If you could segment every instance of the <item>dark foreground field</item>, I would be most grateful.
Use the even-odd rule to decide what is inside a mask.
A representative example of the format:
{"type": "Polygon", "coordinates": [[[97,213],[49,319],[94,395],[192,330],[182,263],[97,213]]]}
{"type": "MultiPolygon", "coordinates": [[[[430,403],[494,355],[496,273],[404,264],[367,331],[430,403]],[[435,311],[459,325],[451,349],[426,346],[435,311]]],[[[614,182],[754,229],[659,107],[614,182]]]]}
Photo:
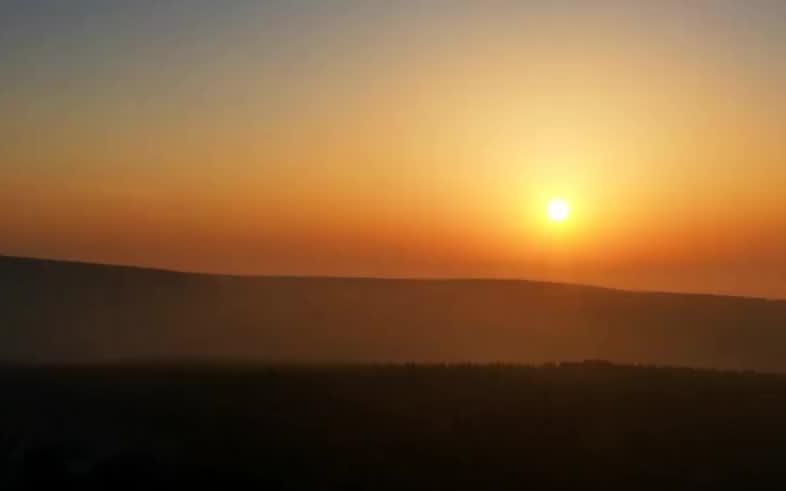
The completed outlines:
{"type": "Polygon", "coordinates": [[[786,377],[672,369],[617,367],[598,362],[534,368],[505,366],[278,367],[173,365],[64,368],[6,368],[0,371],[1,489],[177,489],[181,486],[211,485],[213,489],[517,489],[582,488],[603,483],[624,489],[748,488],[786,479],[786,377]]]}

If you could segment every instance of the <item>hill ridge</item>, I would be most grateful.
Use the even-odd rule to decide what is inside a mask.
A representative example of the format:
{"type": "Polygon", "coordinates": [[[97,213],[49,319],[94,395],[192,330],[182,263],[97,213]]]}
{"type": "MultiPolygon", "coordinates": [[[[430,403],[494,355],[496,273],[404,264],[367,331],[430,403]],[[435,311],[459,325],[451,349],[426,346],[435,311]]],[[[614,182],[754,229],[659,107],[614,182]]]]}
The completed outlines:
{"type": "Polygon", "coordinates": [[[522,280],[394,279],[276,276],[231,276],[4,256],[0,260],[0,361],[81,361],[139,358],[155,359],[190,358],[249,359],[277,362],[477,362],[536,363],[598,359],[627,363],[786,372],[786,302],[755,298],[616,290],[600,287],[522,280]]]}
{"type": "Polygon", "coordinates": [[[460,277],[390,277],[386,276],[332,275],[263,274],[240,274],[182,270],[163,267],[144,266],[129,264],[95,262],[79,260],[44,258],[0,254],[0,270],[4,266],[3,262],[19,262],[31,264],[39,263],[53,266],[103,268],[131,271],[200,277],[223,278],[244,280],[267,279],[298,280],[340,280],[392,282],[467,283],[518,283],[544,285],[550,287],[581,288],[631,294],[652,295],[662,295],[757,300],[786,303],[786,299],[744,295],[736,295],[707,292],[686,292],[652,289],[634,289],[606,286],[589,283],[555,281],[530,278],[460,277]]]}

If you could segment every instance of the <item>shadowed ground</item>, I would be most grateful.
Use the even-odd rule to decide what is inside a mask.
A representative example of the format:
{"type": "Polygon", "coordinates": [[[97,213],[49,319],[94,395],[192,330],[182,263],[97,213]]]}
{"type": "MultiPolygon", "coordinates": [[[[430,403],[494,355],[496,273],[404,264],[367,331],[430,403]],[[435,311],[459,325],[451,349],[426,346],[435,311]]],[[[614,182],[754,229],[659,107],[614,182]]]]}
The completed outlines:
{"type": "Polygon", "coordinates": [[[3,489],[30,489],[39,486],[60,489],[155,489],[161,487],[206,484],[228,489],[245,484],[274,489],[518,489],[535,482],[542,489],[606,484],[624,489],[695,489],[703,487],[739,489],[786,479],[783,463],[786,453],[786,378],[780,376],[614,366],[598,362],[534,368],[506,366],[357,366],[291,367],[166,365],[64,368],[6,368],[0,372],[0,389],[4,395],[0,430],[4,437],[3,489]]]}

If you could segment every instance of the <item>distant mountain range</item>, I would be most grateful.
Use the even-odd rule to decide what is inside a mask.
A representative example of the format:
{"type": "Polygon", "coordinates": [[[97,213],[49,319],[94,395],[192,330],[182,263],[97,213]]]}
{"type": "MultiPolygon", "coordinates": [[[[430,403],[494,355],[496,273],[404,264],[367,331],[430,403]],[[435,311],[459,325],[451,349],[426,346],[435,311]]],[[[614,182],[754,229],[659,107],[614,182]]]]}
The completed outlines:
{"type": "Polygon", "coordinates": [[[602,358],[613,362],[786,372],[786,301],[700,295],[628,292],[583,286],[512,280],[415,280],[289,277],[240,277],[182,273],[136,268],[5,257],[0,257],[0,360],[11,362],[79,362],[144,360],[245,360],[269,362],[487,362],[538,363],[602,358]]]}

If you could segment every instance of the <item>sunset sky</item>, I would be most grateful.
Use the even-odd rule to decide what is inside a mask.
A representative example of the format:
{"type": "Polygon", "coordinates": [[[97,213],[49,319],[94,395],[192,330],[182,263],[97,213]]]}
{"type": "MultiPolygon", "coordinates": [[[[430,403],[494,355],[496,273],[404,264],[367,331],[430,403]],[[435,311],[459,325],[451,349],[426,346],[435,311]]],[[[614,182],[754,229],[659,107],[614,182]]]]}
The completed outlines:
{"type": "Polygon", "coordinates": [[[778,0],[590,1],[420,1],[6,0],[0,3],[0,254],[157,266],[181,270],[250,274],[524,278],[587,283],[626,288],[719,293],[786,298],[786,2],[778,0]],[[562,222],[549,219],[549,205],[557,197],[570,203],[570,217],[562,222]]]}

